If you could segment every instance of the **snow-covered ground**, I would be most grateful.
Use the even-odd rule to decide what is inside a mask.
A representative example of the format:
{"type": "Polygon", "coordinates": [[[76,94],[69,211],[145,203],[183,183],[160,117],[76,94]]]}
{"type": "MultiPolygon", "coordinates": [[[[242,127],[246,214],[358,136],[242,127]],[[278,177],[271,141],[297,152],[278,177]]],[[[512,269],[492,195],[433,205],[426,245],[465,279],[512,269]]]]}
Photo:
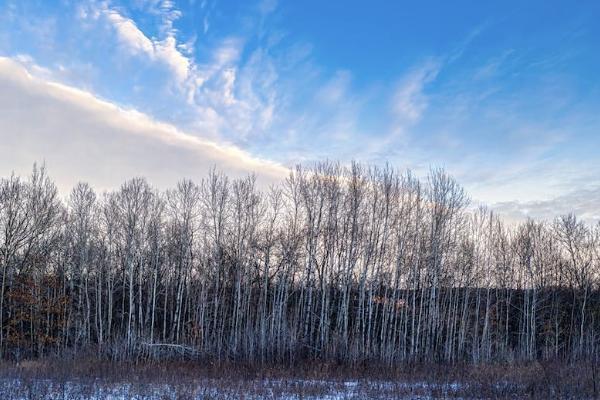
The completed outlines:
{"type": "Polygon", "coordinates": [[[183,384],[156,384],[138,383],[134,384],[110,383],[89,380],[60,382],[41,379],[26,380],[5,378],[0,380],[0,399],[25,400],[146,400],[255,399],[324,399],[328,400],[349,399],[418,399],[463,398],[464,386],[457,383],[435,384],[421,382],[409,383],[378,381],[332,381],[310,380],[245,380],[233,381],[229,380],[205,379],[183,384]]]}

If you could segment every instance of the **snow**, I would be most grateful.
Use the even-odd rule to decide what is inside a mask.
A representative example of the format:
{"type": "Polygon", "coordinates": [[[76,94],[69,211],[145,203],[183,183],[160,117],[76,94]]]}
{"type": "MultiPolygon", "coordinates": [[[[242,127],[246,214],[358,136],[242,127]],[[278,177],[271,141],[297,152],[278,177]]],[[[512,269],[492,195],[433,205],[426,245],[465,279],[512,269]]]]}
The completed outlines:
{"type": "Polygon", "coordinates": [[[401,382],[357,380],[341,381],[307,380],[292,379],[288,380],[250,380],[230,381],[214,379],[203,379],[184,384],[112,383],[88,380],[60,382],[42,379],[33,380],[0,378],[0,398],[18,400],[159,400],[172,400],[245,399],[249,400],[270,399],[292,400],[309,399],[337,400],[373,398],[384,399],[411,399],[458,398],[462,385],[458,383],[437,384],[422,382],[405,383],[401,382]]]}

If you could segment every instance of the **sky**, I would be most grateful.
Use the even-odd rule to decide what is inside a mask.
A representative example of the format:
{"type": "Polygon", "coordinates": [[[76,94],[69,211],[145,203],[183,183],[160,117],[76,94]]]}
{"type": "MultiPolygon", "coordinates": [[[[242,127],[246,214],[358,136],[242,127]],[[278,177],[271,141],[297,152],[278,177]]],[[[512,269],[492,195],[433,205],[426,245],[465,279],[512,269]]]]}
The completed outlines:
{"type": "Polygon", "coordinates": [[[600,7],[598,1],[429,1],[407,2],[380,1],[172,0],[0,0],[0,175],[27,174],[34,162],[43,162],[63,193],[82,179],[100,190],[115,188],[132,176],[144,176],[159,187],[169,187],[182,177],[201,179],[212,165],[235,177],[254,172],[262,183],[278,182],[292,165],[325,160],[393,165],[424,177],[431,167],[443,167],[466,188],[475,204],[487,204],[508,218],[549,218],[572,211],[589,221],[600,221],[600,7]]]}

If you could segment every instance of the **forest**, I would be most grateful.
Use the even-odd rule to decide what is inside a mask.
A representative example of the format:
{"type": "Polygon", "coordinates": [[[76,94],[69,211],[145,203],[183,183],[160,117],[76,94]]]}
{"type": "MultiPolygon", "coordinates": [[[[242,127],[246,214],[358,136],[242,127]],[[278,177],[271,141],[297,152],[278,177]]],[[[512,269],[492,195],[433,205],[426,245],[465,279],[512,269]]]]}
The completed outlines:
{"type": "Polygon", "coordinates": [[[308,360],[349,364],[374,363],[386,365],[420,362],[479,364],[483,363],[558,360],[568,362],[598,359],[600,342],[600,227],[578,220],[575,215],[558,216],[552,221],[506,222],[489,208],[473,206],[463,187],[443,169],[433,169],[422,179],[393,167],[325,162],[291,169],[287,178],[278,184],[263,188],[254,175],[233,179],[213,168],[199,183],[183,179],[168,190],[157,190],[143,178],[132,178],[113,191],[98,193],[87,183],[77,184],[70,193],[60,193],[44,167],[35,166],[28,177],[6,176],[0,180],[0,350],[2,359],[17,361],[52,355],[70,357],[85,353],[103,360],[196,359],[237,361],[261,364],[291,363],[308,360]]]}

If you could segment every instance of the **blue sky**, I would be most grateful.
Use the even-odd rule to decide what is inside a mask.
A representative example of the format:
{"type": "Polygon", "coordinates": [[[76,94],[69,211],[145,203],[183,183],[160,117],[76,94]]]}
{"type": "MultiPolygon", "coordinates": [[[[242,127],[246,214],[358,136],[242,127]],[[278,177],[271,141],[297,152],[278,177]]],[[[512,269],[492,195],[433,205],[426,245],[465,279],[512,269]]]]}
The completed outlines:
{"type": "Polygon", "coordinates": [[[600,3],[595,1],[409,2],[274,1],[164,0],[103,1],[0,0],[0,134],[5,140],[0,150],[2,174],[28,168],[34,160],[44,159],[64,188],[80,178],[108,188],[127,174],[143,174],[160,184],[187,174],[202,176],[210,163],[232,171],[263,170],[274,179],[293,163],[329,159],[380,164],[388,162],[424,175],[431,166],[443,166],[464,184],[476,202],[486,203],[511,216],[544,216],[574,210],[591,220],[600,219],[600,23],[600,3]]]}

